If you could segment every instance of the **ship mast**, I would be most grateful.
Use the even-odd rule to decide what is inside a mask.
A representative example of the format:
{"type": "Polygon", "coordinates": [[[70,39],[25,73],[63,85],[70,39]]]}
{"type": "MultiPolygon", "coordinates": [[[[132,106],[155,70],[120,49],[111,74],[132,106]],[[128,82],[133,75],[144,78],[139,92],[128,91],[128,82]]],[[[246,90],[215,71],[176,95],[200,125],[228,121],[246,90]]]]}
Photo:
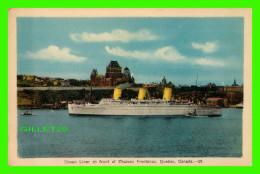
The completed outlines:
{"type": "Polygon", "coordinates": [[[198,79],[198,73],[197,75],[196,81],[196,85],[197,87],[198,79]]]}
{"type": "Polygon", "coordinates": [[[92,84],[90,84],[90,92],[89,101],[88,102],[92,103],[92,84]]]}

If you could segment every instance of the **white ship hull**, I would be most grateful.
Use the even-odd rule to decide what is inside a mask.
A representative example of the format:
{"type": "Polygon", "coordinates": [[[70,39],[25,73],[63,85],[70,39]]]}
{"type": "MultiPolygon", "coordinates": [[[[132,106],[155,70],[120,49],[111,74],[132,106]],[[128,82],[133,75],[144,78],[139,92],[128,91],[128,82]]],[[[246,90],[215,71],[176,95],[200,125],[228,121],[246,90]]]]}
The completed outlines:
{"type": "Polygon", "coordinates": [[[125,103],[121,104],[111,104],[107,105],[99,104],[81,104],[83,105],[75,104],[69,104],[68,107],[70,116],[71,115],[99,115],[106,116],[104,115],[110,116],[108,115],[115,116],[127,116],[125,115],[134,116],[146,116],[150,115],[163,116],[171,116],[184,115],[188,115],[195,112],[197,116],[221,116],[221,112],[220,108],[216,107],[204,106],[193,105],[181,104],[171,104],[171,105],[167,103],[159,104],[130,104],[125,103]]]}

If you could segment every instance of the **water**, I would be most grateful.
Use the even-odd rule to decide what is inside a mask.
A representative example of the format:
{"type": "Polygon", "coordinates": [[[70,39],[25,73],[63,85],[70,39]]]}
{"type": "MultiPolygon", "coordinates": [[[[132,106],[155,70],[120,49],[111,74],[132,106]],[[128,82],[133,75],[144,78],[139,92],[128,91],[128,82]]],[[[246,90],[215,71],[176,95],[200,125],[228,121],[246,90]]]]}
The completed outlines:
{"type": "Polygon", "coordinates": [[[38,116],[22,116],[23,110],[18,110],[18,155],[23,158],[44,157],[242,157],[242,109],[222,109],[222,117],[191,118],[185,117],[152,117],[108,116],[92,117],[88,116],[82,117],[69,116],[67,110],[33,110],[33,114],[38,116]],[[68,127],[68,132],[23,132],[19,131],[20,127],[29,127],[68,127]]]}

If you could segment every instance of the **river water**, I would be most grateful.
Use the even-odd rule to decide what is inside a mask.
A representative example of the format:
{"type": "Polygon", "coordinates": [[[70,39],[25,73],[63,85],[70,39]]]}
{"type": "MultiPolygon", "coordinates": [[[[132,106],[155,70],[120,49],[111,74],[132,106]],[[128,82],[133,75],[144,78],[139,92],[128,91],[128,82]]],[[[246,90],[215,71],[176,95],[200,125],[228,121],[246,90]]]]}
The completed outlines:
{"type": "Polygon", "coordinates": [[[22,158],[49,157],[242,157],[242,109],[228,109],[222,109],[222,117],[209,117],[191,118],[179,116],[177,117],[157,117],[105,116],[97,116],[93,117],[89,116],[69,116],[67,110],[32,110],[33,116],[22,116],[23,110],[18,110],[18,155],[22,158]],[[40,131],[45,127],[68,127],[68,132],[24,132],[19,130],[23,127],[34,127],[34,131],[39,127],[40,131]]]}

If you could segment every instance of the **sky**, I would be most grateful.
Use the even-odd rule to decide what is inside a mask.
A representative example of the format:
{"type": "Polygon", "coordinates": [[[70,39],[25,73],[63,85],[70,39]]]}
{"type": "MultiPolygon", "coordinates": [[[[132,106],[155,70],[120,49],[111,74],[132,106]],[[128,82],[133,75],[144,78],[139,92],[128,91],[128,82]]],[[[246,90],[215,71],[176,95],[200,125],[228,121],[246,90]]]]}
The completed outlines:
{"type": "Polygon", "coordinates": [[[198,76],[197,84],[201,86],[210,83],[214,83],[217,85],[231,85],[235,78],[238,84],[243,84],[244,39],[244,19],[240,17],[202,18],[175,17],[155,18],[84,18],[42,18],[20,17],[17,20],[17,74],[24,74],[51,77],[72,78],[86,80],[90,78],[90,74],[93,68],[97,69],[99,74],[105,74],[106,67],[111,60],[116,60],[123,68],[128,67],[132,75],[135,79],[137,83],[160,83],[164,75],[169,83],[169,81],[176,85],[195,85],[198,76]]]}

